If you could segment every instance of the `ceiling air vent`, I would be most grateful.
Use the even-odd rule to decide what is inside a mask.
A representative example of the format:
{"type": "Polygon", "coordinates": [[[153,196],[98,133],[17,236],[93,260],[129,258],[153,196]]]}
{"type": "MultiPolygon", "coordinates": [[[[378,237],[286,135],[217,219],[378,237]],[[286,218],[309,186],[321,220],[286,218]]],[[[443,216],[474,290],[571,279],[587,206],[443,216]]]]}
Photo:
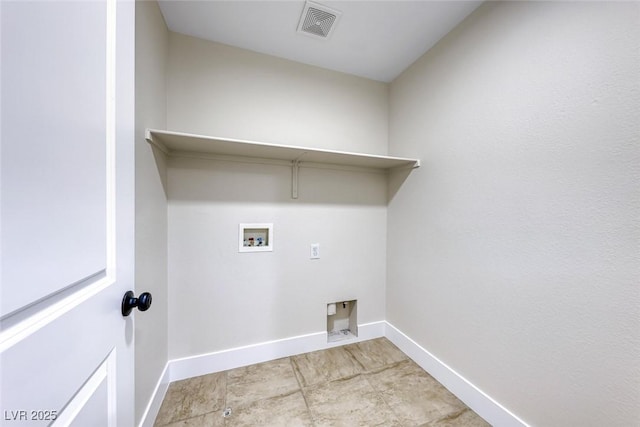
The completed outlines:
{"type": "Polygon", "coordinates": [[[323,5],[317,3],[306,1],[298,26],[298,33],[300,33],[318,38],[327,39],[331,34],[341,14],[341,12],[331,9],[323,5]]]}

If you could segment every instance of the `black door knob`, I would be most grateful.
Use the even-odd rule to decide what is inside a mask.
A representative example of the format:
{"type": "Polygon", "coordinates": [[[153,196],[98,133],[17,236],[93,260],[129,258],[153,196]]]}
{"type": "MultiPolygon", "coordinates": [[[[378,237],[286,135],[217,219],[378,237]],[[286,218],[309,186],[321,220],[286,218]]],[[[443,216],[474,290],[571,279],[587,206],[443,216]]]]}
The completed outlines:
{"type": "Polygon", "coordinates": [[[152,301],[152,296],[149,292],[145,292],[141,294],[138,298],[135,298],[133,291],[127,291],[124,296],[122,302],[121,309],[122,315],[126,317],[131,313],[132,309],[137,307],[140,311],[144,311],[148,310],[151,305],[152,301]]]}

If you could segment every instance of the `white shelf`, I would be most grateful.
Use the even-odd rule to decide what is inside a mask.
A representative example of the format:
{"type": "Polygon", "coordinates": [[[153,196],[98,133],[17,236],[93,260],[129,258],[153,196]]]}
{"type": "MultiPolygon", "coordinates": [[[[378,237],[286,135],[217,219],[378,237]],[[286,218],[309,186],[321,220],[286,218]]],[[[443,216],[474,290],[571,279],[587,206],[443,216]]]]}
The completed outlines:
{"type": "Polygon", "coordinates": [[[309,148],[214,137],[176,132],[147,129],[145,137],[147,141],[169,155],[177,155],[186,153],[251,158],[256,159],[282,160],[289,161],[297,166],[306,163],[328,164],[335,165],[370,168],[384,170],[399,168],[416,168],[420,166],[420,161],[416,159],[327,150],[309,148]]]}

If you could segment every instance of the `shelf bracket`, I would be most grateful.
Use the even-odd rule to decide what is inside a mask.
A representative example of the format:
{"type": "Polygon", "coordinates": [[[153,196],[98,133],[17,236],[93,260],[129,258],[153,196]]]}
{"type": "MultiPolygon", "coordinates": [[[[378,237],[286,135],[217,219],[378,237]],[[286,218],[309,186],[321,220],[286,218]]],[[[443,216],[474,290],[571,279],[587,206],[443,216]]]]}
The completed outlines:
{"type": "Polygon", "coordinates": [[[297,159],[292,162],[292,198],[297,200],[298,196],[299,173],[299,165],[300,161],[297,159]]]}

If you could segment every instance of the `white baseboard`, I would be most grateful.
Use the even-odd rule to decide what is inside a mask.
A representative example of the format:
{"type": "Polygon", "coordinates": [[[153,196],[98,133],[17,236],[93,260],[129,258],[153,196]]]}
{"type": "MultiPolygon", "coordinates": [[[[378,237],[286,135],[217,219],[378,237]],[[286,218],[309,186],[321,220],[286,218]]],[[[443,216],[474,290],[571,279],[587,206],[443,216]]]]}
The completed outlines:
{"type": "Polygon", "coordinates": [[[386,321],[385,336],[402,351],[480,416],[493,426],[502,427],[527,427],[527,424],[497,402],[440,360],[403,333],[386,321]]]}
{"type": "Polygon", "coordinates": [[[155,388],[150,400],[141,419],[139,427],[153,427],[154,422],[159,412],[160,408],[169,386],[170,382],[170,360],[166,365],[155,388]]]}
{"type": "Polygon", "coordinates": [[[227,370],[280,358],[334,347],[385,336],[401,350],[473,410],[493,426],[504,427],[527,427],[526,423],[520,419],[399,330],[386,321],[379,321],[358,326],[358,338],[331,343],[327,343],[327,332],[320,332],[251,345],[179,359],[170,360],[164,370],[143,417],[139,427],[151,427],[158,413],[170,382],[227,370]]]}
{"type": "Polygon", "coordinates": [[[170,379],[174,381],[227,370],[280,358],[334,347],[384,336],[386,322],[380,321],[366,324],[358,325],[358,338],[331,343],[327,343],[327,332],[320,332],[288,338],[251,345],[210,353],[185,358],[177,359],[170,361],[170,379]]]}

